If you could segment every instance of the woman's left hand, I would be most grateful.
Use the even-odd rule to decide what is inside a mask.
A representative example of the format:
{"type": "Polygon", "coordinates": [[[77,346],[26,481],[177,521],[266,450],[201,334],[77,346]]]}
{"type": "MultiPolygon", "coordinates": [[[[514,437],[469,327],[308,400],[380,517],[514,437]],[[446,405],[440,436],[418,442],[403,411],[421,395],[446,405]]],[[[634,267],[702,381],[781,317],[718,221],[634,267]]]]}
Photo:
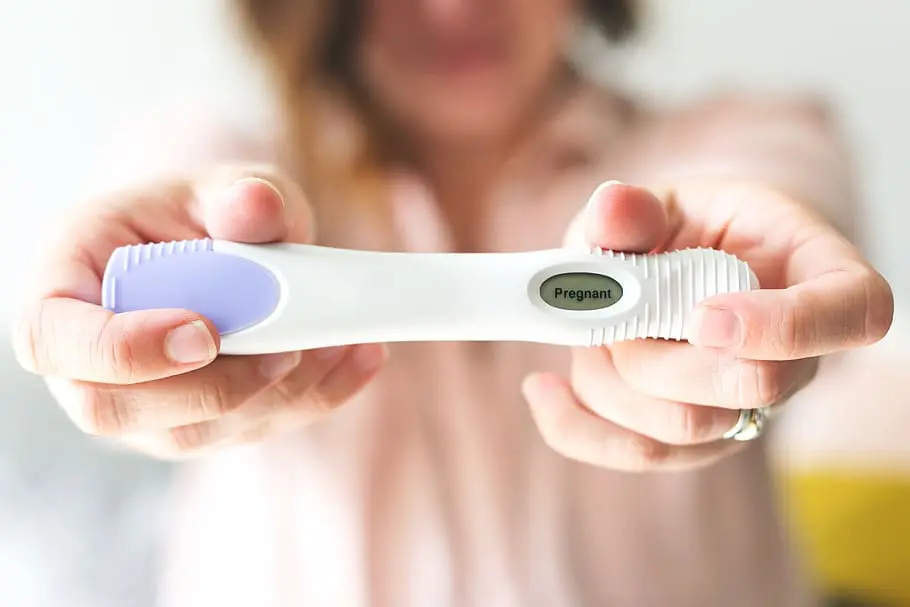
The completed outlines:
{"type": "Polygon", "coordinates": [[[765,187],[735,183],[698,183],[658,191],[608,182],[599,188],[567,233],[567,242],[630,252],[654,252],[700,246],[724,250],[747,262],[760,280],[761,290],[716,296],[700,304],[687,328],[688,341],[639,340],[617,343],[607,347],[573,349],[571,377],[539,372],[528,377],[522,387],[541,433],[550,446],[567,457],[600,466],[623,470],[678,469],[705,465],[747,444],[722,438],[736,423],[741,410],[780,404],[812,380],[820,356],[872,344],[885,336],[892,322],[893,298],[889,284],[862,256],[856,248],[812,210],[781,193],[765,187]]]}

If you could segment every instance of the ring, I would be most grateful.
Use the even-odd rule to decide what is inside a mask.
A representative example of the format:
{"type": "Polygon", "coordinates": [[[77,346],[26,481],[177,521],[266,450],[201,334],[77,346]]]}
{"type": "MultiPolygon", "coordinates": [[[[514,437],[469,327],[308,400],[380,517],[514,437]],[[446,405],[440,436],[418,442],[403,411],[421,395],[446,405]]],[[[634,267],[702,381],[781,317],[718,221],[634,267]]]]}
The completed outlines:
{"type": "Polygon", "coordinates": [[[761,408],[741,410],[736,423],[723,437],[725,439],[730,439],[743,442],[755,440],[761,436],[768,420],[770,407],[763,407],[761,408]]]}

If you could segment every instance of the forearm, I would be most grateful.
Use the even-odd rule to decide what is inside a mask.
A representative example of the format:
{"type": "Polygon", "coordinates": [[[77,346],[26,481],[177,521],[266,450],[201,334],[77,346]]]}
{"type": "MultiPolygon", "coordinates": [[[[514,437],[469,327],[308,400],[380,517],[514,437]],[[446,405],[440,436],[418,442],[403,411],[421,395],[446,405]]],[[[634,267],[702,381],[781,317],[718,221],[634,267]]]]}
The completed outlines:
{"type": "Polygon", "coordinates": [[[641,176],[644,182],[669,184],[708,180],[734,181],[760,184],[778,191],[796,201],[814,209],[849,238],[854,239],[858,220],[858,190],[848,142],[840,125],[823,104],[813,100],[755,100],[749,97],[730,97],[702,106],[676,126],[658,131],[652,140],[647,172],[641,176]],[[674,154],[664,154],[663,149],[673,150],[674,154]]]}

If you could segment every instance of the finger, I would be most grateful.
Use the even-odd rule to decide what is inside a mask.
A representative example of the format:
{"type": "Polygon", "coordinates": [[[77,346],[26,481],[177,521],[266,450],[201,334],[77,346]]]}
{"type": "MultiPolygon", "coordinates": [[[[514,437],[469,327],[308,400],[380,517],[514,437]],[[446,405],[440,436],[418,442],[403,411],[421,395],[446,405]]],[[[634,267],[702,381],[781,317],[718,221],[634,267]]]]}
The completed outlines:
{"type": "Polygon", "coordinates": [[[40,278],[31,286],[31,296],[18,316],[13,333],[13,345],[21,365],[32,372],[90,382],[124,384],[149,381],[191,371],[212,362],[220,344],[216,333],[204,318],[185,311],[157,311],[113,316],[100,308],[101,276],[109,256],[116,247],[151,240],[204,237],[207,219],[216,237],[255,241],[282,239],[305,240],[311,236],[312,222],[305,199],[293,182],[267,167],[238,167],[224,169],[193,182],[185,180],[131,191],[118,192],[79,213],[55,241],[34,274],[40,278]],[[209,203],[200,202],[200,193],[209,203]]]}
{"type": "Polygon", "coordinates": [[[200,179],[195,188],[199,203],[197,214],[207,233],[215,238],[242,242],[259,243],[281,241],[306,242],[312,239],[314,228],[312,211],[301,188],[289,178],[268,167],[258,166],[225,167],[200,179]]]}
{"type": "Polygon", "coordinates": [[[187,425],[220,418],[242,409],[249,400],[277,383],[294,370],[304,380],[315,383],[338,361],[338,356],[326,355],[324,351],[309,351],[305,353],[296,352],[254,357],[222,357],[211,365],[192,373],[134,386],[122,386],[66,381],[54,386],[55,394],[68,415],[80,429],[92,435],[112,436],[187,425]]]}
{"type": "MultiPolygon", "coordinates": [[[[740,358],[722,350],[697,347],[687,343],[658,340],[636,340],[612,344],[609,354],[616,371],[626,385],[637,392],[659,398],[695,404],[735,409],[746,409],[770,406],[785,400],[811,380],[817,368],[817,359],[813,357],[794,361],[762,361],[740,358]]],[[[580,353],[586,360],[598,356],[580,353]]]]}
{"type": "Polygon", "coordinates": [[[257,395],[228,417],[274,417],[289,413],[299,422],[305,425],[331,411],[348,400],[368,383],[383,366],[388,356],[387,348],[381,344],[360,344],[352,346],[346,346],[305,352],[304,356],[317,356],[321,366],[315,374],[305,372],[304,364],[280,381],[257,395]]]}
{"type": "Polygon", "coordinates": [[[678,400],[663,398],[639,392],[625,382],[610,360],[611,352],[602,348],[578,349],[573,356],[572,371],[572,385],[575,393],[584,405],[598,415],[636,433],[670,445],[688,445],[708,443],[720,440],[736,423],[739,413],[731,409],[701,406],[678,400]]]}
{"type": "Polygon", "coordinates": [[[44,297],[69,297],[99,304],[103,271],[113,251],[119,247],[138,243],[199,238],[209,236],[231,240],[258,242],[284,239],[296,242],[312,241],[314,226],[310,208],[301,190],[293,180],[272,167],[239,165],[221,168],[192,180],[186,179],[146,185],[133,189],[112,192],[92,203],[76,207],[67,221],[57,223],[35,265],[29,291],[33,299],[44,297]]]}
{"type": "Polygon", "coordinates": [[[387,357],[387,350],[379,344],[366,344],[347,348],[333,349],[334,365],[315,382],[311,371],[303,364],[283,379],[257,394],[240,408],[222,417],[156,432],[147,432],[127,437],[124,441],[146,453],[167,459],[182,459],[207,453],[215,449],[258,442],[270,436],[292,432],[314,423],[351,398],[365,386],[381,368],[387,357]]]}
{"type": "Polygon", "coordinates": [[[244,425],[232,424],[229,432],[226,428],[227,422],[207,422],[179,427],[169,430],[144,432],[117,438],[117,444],[150,457],[165,461],[178,462],[200,457],[229,448],[256,444],[275,434],[275,419],[254,418],[249,420],[244,420],[244,425]]]}
{"type": "Polygon", "coordinates": [[[571,459],[598,466],[625,471],[646,471],[690,469],[706,465],[742,447],[742,443],[731,441],[709,444],[686,446],[671,446],[624,428],[610,421],[596,416],[585,408],[565,381],[553,374],[536,374],[528,377],[523,384],[523,392],[530,405],[533,417],[545,442],[556,451],[571,459]]]}
{"type": "Polygon", "coordinates": [[[734,355],[759,360],[791,360],[827,354],[872,344],[882,339],[889,330],[893,316],[893,296],[890,286],[881,275],[869,269],[862,268],[827,273],[785,289],[729,294],[713,297],[695,310],[688,326],[688,339],[693,344],[724,349],[734,355]]]}
{"type": "Polygon", "coordinates": [[[315,388],[310,396],[314,403],[318,403],[320,408],[329,411],[351,398],[361,390],[376,374],[382,367],[388,356],[388,352],[385,346],[381,344],[363,344],[347,352],[341,363],[331,370],[315,388]]]}
{"type": "MultiPolygon", "coordinates": [[[[71,300],[100,304],[102,274],[111,254],[117,247],[141,242],[202,237],[208,234],[206,221],[211,220],[213,236],[241,240],[261,241],[282,238],[304,241],[311,236],[312,226],[309,208],[302,194],[292,181],[271,169],[260,167],[231,167],[193,181],[182,180],[114,193],[92,205],[83,206],[51,242],[31,274],[35,277],[28,289],[29,295],[17,317],[18,349],[28,367],[35,371],[38,362],[54,362],[50,370],[65,374],[65,367],[72,365],[80,369],[76,379],[105,381],[98,373],[97,356],[85,361],[67,361],[85,348],[113,348],[112,353],[119,354],[119,345],[130,345],[116,335],[124,330],[121,321],[131,327],[146,320],[118,320],[109,325],[106,313],[99,310],[93,312],[71,300]],[[78,333],[81,341],[69,344],[67,336],[78,333]],[[57,327],[56,332],[41,331],[41,326],[57,327]],[[100,330],[107,327],[113,330],[102,337],[100,330]]],[[[103,372],[117,380],[124,375],[122,366],[103,372]]],[[[166,371],[151,369],[148,376],[141,372],[136,375],[146,380],[166,371]]],[[[132,355],[142,358],[141,349],[129,349],[132,355]]],[[[148,356],[160,356],[160,350],[148,356]]]]}
{"type": "Polygon", "coordinates": [[[13,330],[12,342],[17,359],[23,368],[33,373],[101,383],[130,384],[149,381],[188,372],[206,366],[216,357],[220,341],[217,331],[203,318],[188,311],[168,310],[128,313],[116,315],[95,305],[72,299],[53,298],[39,301],[24,314],[13,330]]]}
{"type": "Polygon", "coordinates": [[[591,246],[627,252],[648,252],[659,247],[670,238],[675,219],[671,215],[674,207],[651,191],[644,188],[613,182],[606,182],[597,188],[590,198],[583,213],[577,218],[576,223],[570,230],[569,239],[591,246]]]}

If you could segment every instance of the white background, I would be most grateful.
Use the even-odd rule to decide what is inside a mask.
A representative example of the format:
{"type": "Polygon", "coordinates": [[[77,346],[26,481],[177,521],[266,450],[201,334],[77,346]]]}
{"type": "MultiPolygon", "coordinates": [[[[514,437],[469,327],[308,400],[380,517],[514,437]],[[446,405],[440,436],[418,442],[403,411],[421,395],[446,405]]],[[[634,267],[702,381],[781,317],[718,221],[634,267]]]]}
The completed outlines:
{"type": "MultiPolygon", "coordinates": [[[[62,210],[81,201],[99,177],[97,159],[105,141],[150,109],[191,100],[255,121],[266,110],[260,79],[242,53],[224,15],[225,0],[0,0],[0,295],[0,322],[10,320],[15,285],[27,276],[23,263],[42,246],[36,237],[44,224],[58,220],[62,210]]],[[[730,87],[814,90],[827,94],[839,109],[865,179],[866,249],[896,286],[899,298],[910,288],[910,274],[902,265],[909,200],[906,142],[910,141],[910,2],[899,0],[656,0],[644,45],[625,55],[625,74],[636,86],[668,98],[691,97],[730,87]]],[[[168,471],[145,460],[111,456],[77,433],[50,402],[40,383],[18,372],[7,352],[0,355],[0,470],[0,603],[12,605],[98,607],[151,604],[158,504],[168,471]]]]}
{"type": "MultiPolygon", "coordinates": [[[[79,201],[89,191],[100,147],[124,122],[140,120],[145,110],[191,99],[252,117],[262,112],[262,92],[256,73],[242,55],[224,12],[228,0],[78,0],[30,0],[26,2],[0,0],[0,189],[0,285],[18,284],[25,275],[21,261],[38,248],[35,229],[59,216],[59,211],[79,201]]],[[[910,79],[906,68],[910,58],[910,4],[904,0],[762,0],[653,0],[645,44],[629,54],[624,70],[636,85],[667,97],[688,97],[731,86],[808,89],[825,93],[839,107],[865,178],[868,228],[864,244],[901,293],[910,287],[910,274],[903,269],[902,237],[908,217],[907,144],[910,139],[910,79]]],[[[10,296],[0,298],[0,321],[8,318],[13,307],[10,296]]]]}

